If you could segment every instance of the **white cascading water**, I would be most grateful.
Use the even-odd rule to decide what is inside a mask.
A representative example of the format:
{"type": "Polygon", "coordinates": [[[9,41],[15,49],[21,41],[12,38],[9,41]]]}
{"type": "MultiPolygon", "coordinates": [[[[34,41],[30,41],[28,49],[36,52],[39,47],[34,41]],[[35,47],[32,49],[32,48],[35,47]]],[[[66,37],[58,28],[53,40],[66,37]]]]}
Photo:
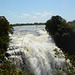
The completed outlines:
{"type": "Polygon", "coordinates": [[[21,68],[23,71],[25,73],[29,71],[35,74],[36,75],[51,75],[55,74],[57,70],[56,69],[55,67],[59,67],[64,64],[65,59],[63,54],[61,53],[57,56],[56,57],[54,49],[57,48],[59,50],[52,39],[48,34],[43,26],[39,26],[39,27],[34,26],[28,27],[30,26],[26,27],[28,26],[23,27],[25,26],[21,27],[14,27],[14,34],[12,35],[10,35],[10,43],[9,48],[7,52],[8,53],[12,56],[9,56],[9,58],[14,60],[14,63],[19,67],[17,68],[21,68]]]}

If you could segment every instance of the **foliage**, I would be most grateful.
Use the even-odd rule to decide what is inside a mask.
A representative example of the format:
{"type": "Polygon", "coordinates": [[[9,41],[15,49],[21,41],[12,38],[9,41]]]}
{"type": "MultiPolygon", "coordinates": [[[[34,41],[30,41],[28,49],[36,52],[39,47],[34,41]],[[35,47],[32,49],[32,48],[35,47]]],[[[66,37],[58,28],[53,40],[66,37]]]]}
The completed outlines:
{"type": "Polygon", "coordinates": [[[6,19],[5,17],[1,18],[0,19],[0,54],[3,53],[7,50],[9,42],[9,38],[8,34],[9,28],[9,23],[6,19]]]}
{"type": "Polygon", "coordinates": [[[37,23],[22,23],[20,24],[21,23],[14,24],[9,25],[11,26],[25,26],[30,25],[28,26],[35,25],[45,25],[45,23],[39,23],[35,22],[37,23]]]}
{"type": "Polygon", "coordinates": [[[63,50],[63,51],[67,52],[72,55],[75,55],[75,26],[72,25],[66,22],[66,20],[65,20],[59,16],[57,15],[58,16],[53,16],[51,19],[46,22],[46,28],[47,32],[51,35],[55,42],[57,46],[63,50]]]}
{"type": "MultiPolygon", "coordinates": [[[[64,66],[62,65],[59,67],[55,67],[57,71],[57,73],[53,75],[74,75],[75,73],[75,59],[74,61],[75,57],[74,55],[69,55],[68,53],[64,53],[65,55],[65,61],[64,66]],[[69,60],[70,58],[70,62],[67,62],[67,60],[69,60]],[[71,64],[70,65],[70,63],[71,63],[71,64]]],[[[56,49],[54,49],[55,53],[56,57],[57,56],[61,53],[59,52],[61,51],[59,51],[56,49]],[[56,54],[57,53],[59,53],[59,54],[56,54]]]]}
{"type": "MultiPolygon", "coordinates": [[[[59,16],[53,16],[51,19],[46,22],[46,29],[47,31],[51,36],[54,40],[56,44],[59,48],[62,48],[60,49],[64,52],[65,56],[65,60],[66,58],[65,63],[65,67],[61,68],[62,67],[57,68],[56,66],[57,72],[58,73],[53,75],[66,75],[64,74],[69,75],[74,75],[75,73],[75,26],[70,24],[65,21],[67,20],[65,20],[59,16]],[[71,65],[67,63],[67,59],[70,59],[70,63],[73,65],[71,65]]],[[[60,54],[59,53],[61,52],[57,51],[57,49],[54,50],[56,55],[55,57],[58,57],[56,56],[60,54]]]]}
{"type": "MultiPolygon", "coordinates": [[[[4,16],[0,16],[0,75],[24,75],[24,72],[23,74],[22,70],[18,70],[14,64],[13,64],[9,61],[5,59],[5,51],[6,53],[8,46],[9,48],[9,32],[12,33],[13,33],[12,30],[13,32],[13,27],[9,26],[9,23],[4,16]]],[[[33,74],[29,72],[30,73],[25,74],[27,75],[33,75],[33,74]]]]}
{"type": "Polygon", "coordinates": [[[13,65],[15,64],[12,64],[8,61],[5,59],[5,52],[6,52],[9,45],[9,35],[8,34],[9,30],[11,30],[9,26],[9,23],[4,16],[0,16],[0,75],[23,75],[22,71],[17,70],[15,66],[13,65]]]}

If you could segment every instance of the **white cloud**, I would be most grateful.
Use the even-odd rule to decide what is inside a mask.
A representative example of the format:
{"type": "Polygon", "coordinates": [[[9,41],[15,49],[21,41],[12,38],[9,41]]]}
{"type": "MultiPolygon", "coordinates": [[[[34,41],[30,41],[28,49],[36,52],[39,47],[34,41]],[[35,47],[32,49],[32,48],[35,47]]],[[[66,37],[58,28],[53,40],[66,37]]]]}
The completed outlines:
{"type": "Polygon", "coordinates": [[[31,18],[35,18],[34,19],[38,17],[36,16],[31,16],[31,18]]]}
{"type": "Polygon", "coordinates": [[[41,17],[46,17],[48,15],[41,15],[41,17]]]}
{"type": "Polygon", "coordinates": [[[14,12],[9,11],[8,10],[9,16],[18,18],[22,18],[31,16],[31,15],[27,13],[19,14],[18,14],[14,12]]]}
{"type": "Polygon", "coordinates": [[[9,16],[14,17],[18,17],[18,14],[17,16],[15,12],[8,11],[9,16]]]}
{"type": "Polygon", "coordinates": [[[25,13],[20,17],[26,17],[33,18],[34,19],[38,17],[34,15],[32,16],[31,14],[25,13]]]}
{"type": "Polygon", "coordinates": [[[25,13],[19,14],[21,15],[14,13],[16,12],[9,12],[9,15],[13,17],[14,17],[18,18],[16,17],[21,18],[35,18],[33,19],[40,17],[40,18],[44,18],[50,15],[52,15],[52,13],[48,12],[41,12],[43,13],[38,12],[34,14],[25,13]]]}
{"type": "Polygon", "coordinates": [[[40,15],[42,13],[35,13],[36,15],[40,15]]]}
{"type": "Polygon", "coordinates": [[[35,13],[36,15],[40,15],[41,17],[45,17],[49,15],[52,15],[52,13],[48,12],[45,12],[41,13],[35,13]]]}
{"type": "Polygon", "coordinates": [[[11,19],[13,19],[13,22],[15,19],[15,22],[22,22],[20,21],[24,22],[22,21],[26,22],[30,21],[28,22],[35,22],[33,21],[38,22],[42,22],[46,21],[49,16],[53,14],[49,12],[45,12],[39,13],[41,12],[33,13],[19,13],[21,14],[14,12],[8,12],[11,19]]]}
{"type": "Polygon", "coordinates": [[[51,15],[53,14],[49,12],[45,12],[43,14],[47,15],[51,15]]]}
{"type": "Polygon", "coordinates": [[[13,17],[18,17],[18,15],[12,14],[8,14],[13,17]]]}
{"type": "Polygon", "coordinates": [[[14,16],[15,12],[8,11],[8,14],[12,16],[13,14],[14,16]]]}
{"type": "Polygon", "coordinates": [[[22,15],[25,17],[30,16],[32,15],[26,13],[22,15]]]}

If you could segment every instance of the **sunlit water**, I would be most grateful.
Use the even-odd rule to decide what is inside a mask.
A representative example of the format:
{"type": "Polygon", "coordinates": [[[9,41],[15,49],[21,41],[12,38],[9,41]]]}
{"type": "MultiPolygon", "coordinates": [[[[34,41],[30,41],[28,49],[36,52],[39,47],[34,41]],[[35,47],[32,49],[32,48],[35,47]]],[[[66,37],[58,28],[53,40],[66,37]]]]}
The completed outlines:
{"type": "Polygon", "coordinates": [[[58,49],[51,37],[52,36],[49,36],[45,29],[45,26],[21,26],[17,27],[14,27],[14,33],[12,36],[10,33],[10,43],[9,48],[7,52],[11,55],[9,58],[14,60],[14,63],[19,67],[17,68],[21,68],[22,69],[24,73],[29,72],[29,71],[35,74],[36,75],[52,75],[57,72],[56,68],[54,67],[59,67],[64,64],[64,56],[61,52],[59,55],[55,55],[55,53],[54,49],[56,48],[58,49]]]}

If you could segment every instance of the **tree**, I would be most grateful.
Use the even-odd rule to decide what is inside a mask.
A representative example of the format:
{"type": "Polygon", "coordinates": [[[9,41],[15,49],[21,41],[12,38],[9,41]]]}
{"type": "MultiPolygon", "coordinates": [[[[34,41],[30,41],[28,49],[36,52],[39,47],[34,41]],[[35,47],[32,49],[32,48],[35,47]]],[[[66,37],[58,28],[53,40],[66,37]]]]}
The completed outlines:
{"type": "Polygon", "coordinates": [[[7,50],[9,39],[8,30],[9,32],[9,23],[4,16],[0,16],[0,52],[2,52],[2,53],[7,50]]]}
{"type": "Polygon", "coordinates": [[[51,35],[55,42],[58,47],[60,48],[64,51],[69,53],[70,54],[74,54],[75,56],[75,27],[72,25],[66,22],[66,20],[61,17],[57,15],[58,16],[52,16],[52,18],[46,22],[46,28],[47,32],[51,35]]]}

